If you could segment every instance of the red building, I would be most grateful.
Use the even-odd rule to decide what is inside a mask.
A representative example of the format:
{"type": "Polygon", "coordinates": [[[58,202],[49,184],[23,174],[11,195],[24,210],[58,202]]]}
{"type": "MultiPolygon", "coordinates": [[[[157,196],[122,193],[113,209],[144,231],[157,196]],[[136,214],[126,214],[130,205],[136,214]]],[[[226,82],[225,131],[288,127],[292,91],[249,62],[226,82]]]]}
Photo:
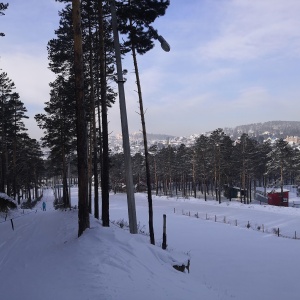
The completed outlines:
{"type": "Polygon", "coordinates": [[[289,205],[289,191],[285,189],[283,189],[283,193],[281,192],[281,188],[276,188],[278,189],[272,189],[271,191],[267,192],[268,202],[269,205],[280,206],[284,206],[288,207],[289,205]]]}

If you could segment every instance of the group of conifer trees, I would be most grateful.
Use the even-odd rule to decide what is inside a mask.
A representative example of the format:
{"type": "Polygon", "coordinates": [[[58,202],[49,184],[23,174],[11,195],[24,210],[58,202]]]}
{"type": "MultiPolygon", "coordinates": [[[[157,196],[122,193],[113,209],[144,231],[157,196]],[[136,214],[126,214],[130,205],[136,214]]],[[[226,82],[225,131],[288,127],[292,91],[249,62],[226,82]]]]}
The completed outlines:
{"type": "MultiPolygon", "coordinates": [[[[27,118],[26,114],[27,110],[20,98],[20,95],[15,91],[15,83],[9,78],[8,74],[1,69],[0,76],[0,192],[5,193],[15,199],[20,205],[20,199],[31,201],[39,196],[39,188],[44,175],[43,155],[39,144],[35,139],[31,139],[26,132],[27,130],[24,124],[23,120],[27,118]]],[[[0,3],[0,16],[4,16],[4,11],[8,8],[8,4],[0,3]]],[[[5,36],[2,32],[0,35],[5,36]]]]}
{"type": "MultiPolygon", "coordinates": [[[[79,226],[86,223],[79,231],[79,236],[89,224],[88,215],[92,206],[92,178],[94,182],[94,217],[99,218],[99,200],[98,189],[101,185],[102,217],[103,226],[109,226],[109,150],[108,137],[109,133],[107,117],[110,107],[114,104],[116,96],[116,88],[115,56],[111,23],[110,1],[98,0],[75,0],[71,1],[59,0],[65,4],[63,9],[59,13],[60,18],[59,27],[55,32],[56,37],[48,42],[49,67],[57,77],[50,85],[51,89],[50,98],[45,107],[45,112],[35,116],[37,123],[44,130],[43,145],[51,149],[51,159],[56,162],[57,172],[62,176],[63,190],[63,203],[67,208],[70,204],[70,195],[68,195],[67,180],[68,162],[76,155],[78,160],[77,166],[79,191],[79,226]]],[[[142,55],[154,47],[153,39],[156,33],[150,25],[158,17],[164,14],[169,4],[167,0],[160,1],[154,0],[115,1],[119,26],[123,41],[121,47],[123,55],[133,50],[142,55]]]]}
{"type": "Polygon", "coordinates": [[[44,176],[43,171],[43,154],[39,144],[35,139],[31,139],[26,132],[26,128],[23,121],[28,116],[24,115],[27,111],[18,93],[14,92],[15,85],[4,71],[0,75],[0,138],[1,142],[0,147],[0,161],[1,165],[0,174],[0,192],[3,192],[15,199],[20,203],[20,197],[30,200],[39,196],[38,189],[44,176]]]}
{"type": "MultiPolygon", "coordinates": [[[[281,187],[285,184],[300,184],[300,171],[299,167],[300,157],[300,151],[282,139],[276,140],[274,144],[267,142],[261,143],[245,134],[235,141],[225,134],[222,129],[217,129],[209,135],[202,135],[196,140],[194,145],[188,147],[183,144],[176,146],[169,145],[160,149],[156,145],[149,148],[152,183],[152,190],[158,195],[193,197],[202,197],[206,199],[208,195],[212,196],[221,203],[221,195],[226,190],[225,194],[229,197],[228,188],[237,187],[246,192],[239,194],[243,196],[241,200],[245,203],[251,201],[251,191],[257,186],[263,187],[270,185],[281,187]]],[[[123,161],[123,154],[112,155],[111,182],[115,191],[121,191],[124,182],[123,161]]],[[[145,191],[145,184],[144,157],[138,152],[133,158],[133,166],[134,182],[137,191],[145,191]]]]}

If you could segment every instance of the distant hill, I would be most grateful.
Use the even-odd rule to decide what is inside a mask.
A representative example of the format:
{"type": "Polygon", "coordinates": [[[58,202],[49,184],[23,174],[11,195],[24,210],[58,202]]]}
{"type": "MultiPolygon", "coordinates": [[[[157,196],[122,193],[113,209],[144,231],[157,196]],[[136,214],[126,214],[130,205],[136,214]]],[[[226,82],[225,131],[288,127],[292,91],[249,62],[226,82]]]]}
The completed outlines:
{"type": "Polygon", "coordinates": [[[261,123],[256,123],[244,125],[237,126],[233,128],[224,128],[224,132],[228,135],[235,139],[245,133],[252,137],[259,139],[270,137],[285,138],[288,136],[300,136],[300,121],[271,121],[267,122],[261,123]]]}
{"type": "MultiPolygon", "coordinates": [[[[262,142],[269,137],[274,138],[285,138],[288,136],[296,136],[300,137],[300,121],[268,121],[270,122],[256,123],[245,125],[240,125],[233,128],[223,128],[224,133],[229,136],[234,141],[244,133],[248,134],[248,136],[262,142]]],[[[192,135],[187,137],[182,137],[165,134],[157,134],[147,133],[148,147],[152,145],[157,145],[161,148],[167,145],[171,145],[177,147],[181,144],[185,144],[186,146],[193,145],[196,138],[200,136],[199,134],[192,135]]],[[[143,137],[141,132],[130,133],[131,153],[133,154],[143,151],[143,137]]],[[[121,134],[117,138],[113,139],[111,136],[110,142],[110,146],[113,152],[118,152],[122,151],[122,143],[121,134]]],[[[208,135],[212,132],[206,132],[205,135],[208,135]]]]}

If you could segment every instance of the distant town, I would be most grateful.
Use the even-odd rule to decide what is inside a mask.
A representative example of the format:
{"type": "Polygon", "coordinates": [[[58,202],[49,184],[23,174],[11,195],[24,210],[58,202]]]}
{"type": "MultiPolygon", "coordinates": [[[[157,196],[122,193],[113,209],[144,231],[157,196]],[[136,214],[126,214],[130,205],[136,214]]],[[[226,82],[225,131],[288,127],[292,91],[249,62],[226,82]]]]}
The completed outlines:
{"type": "MultiPolygon", "coordinates": [[[[256,139],[260,142],[270,141],[273,144],[278,138],[282,138],[288,142],[292,146],[300,149],[300,122],[294,121],[273,121],[269,122],[252,124],[238,126],[234,128],[224,128],[223,130],[236,144],[239,140],[240,136],[244,133],[248,134],[252,138],[256,139]]],[[[186,137],[180,136],[175,136],[164,134],[147,134],[148,144],[149,149],[153,145],[157,146],[158,151],[159,150],[169,145],[173,147],[178,147],[182,144],[188,147],[192,146],[201,134],[208,136],[211,134],[211,131],[202,133],[190,135],[186,137]]],[[[141,131],[130,134],[131,155],[143,152],[143,139],[141,131]]],[[[117,134],[115,135],[111,135],[109,139],[110,147],[112,153],[120,153],[123,151],[122,142],[122,134],[117,134]]]]}

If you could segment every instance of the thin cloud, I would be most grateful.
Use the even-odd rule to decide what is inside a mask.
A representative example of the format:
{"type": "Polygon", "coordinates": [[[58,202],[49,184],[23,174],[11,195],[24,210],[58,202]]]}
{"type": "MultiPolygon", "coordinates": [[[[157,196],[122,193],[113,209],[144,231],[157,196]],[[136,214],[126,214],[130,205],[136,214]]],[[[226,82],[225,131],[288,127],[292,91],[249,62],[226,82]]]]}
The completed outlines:
{"type": "Polygon", "coordinates": [[[19,92],[20,96],[22,100],[26,106],[33,104],[38,106],[43,107],[45,102],[49,100],[49,83],[54,80],[54,76],[47,67],[47,61],[42,55],[38,56],[33,56],[29,54],[23,53],[14,53],[2,55],[0,61],[3,71],[8,73],[8,77],[15,83],[16,87],[16,91],[19,92]]]}
{"type": "Polygon", "coordinates": [[[243,108],[248,109],[248,108],[260,110],[262,106],[267,104],[270,103],[271,98],[269,93],[264,87],[258,86],[254,86],[256,87],[249,87],[240,91],[238,97],[233,101],[233,105],[237,107],[238,108],[243,108]]]}
{"type": "Polygon", "coordinates": [[[198,50],[198,54],[203,57],[210,59],[235,60],[240,61],[257,59],[269,55],[281,55],[294,54],[294,48],[299,49],[299,45],[300,33],[298,29],[300,25],[299,13],[300,11],[300,2],[291,0],[287,1],[267,0],[269,1],[228,1],[226,6],[221,8],[225,11],[224,19],[219,22],[219,34],[204,45],[199,46],[198,50]]]}

